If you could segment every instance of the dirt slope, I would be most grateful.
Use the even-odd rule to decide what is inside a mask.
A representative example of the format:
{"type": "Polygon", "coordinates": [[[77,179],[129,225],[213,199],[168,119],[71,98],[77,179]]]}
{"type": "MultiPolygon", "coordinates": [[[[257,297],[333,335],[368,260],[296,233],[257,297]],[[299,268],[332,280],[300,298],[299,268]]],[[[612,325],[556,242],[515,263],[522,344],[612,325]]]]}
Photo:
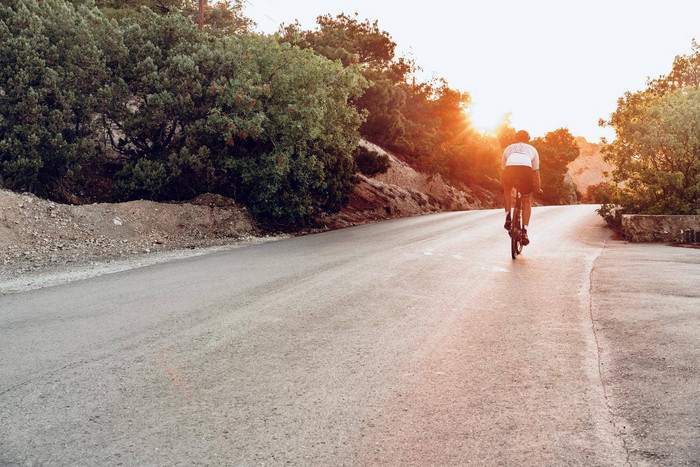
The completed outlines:
{"type": "Polygon", "coordinates": [[[394,155],[371,143],[362,140],[362,145],[389,157],[391,165],[387,173],[371,177],[359,175],[360,182],[350,196],[350,203],[337,214],[321,216],[317,221],[328,228],[336,228],[359,224],[371,221],[445,211],[480,209],[495,207],[498,201],[492,193],[483,189],[470,190],[466,187],[459,189],[445,182],[440,175],[430,175],[418,172],[394,155]]]}
{"type": "Polygon", "coordinates": [[[20,194],[0,189],[0,278],[35,270],[96,261],[103,261],[129,256],[173,250],[228,244],[261,235],[245,209],[225,198],[215,195],[203,195],[189,203],[169,204],[144,201],[110,204],[97,204],[77,206],[59,204],[40,199],[30,194],[20,194]]]}

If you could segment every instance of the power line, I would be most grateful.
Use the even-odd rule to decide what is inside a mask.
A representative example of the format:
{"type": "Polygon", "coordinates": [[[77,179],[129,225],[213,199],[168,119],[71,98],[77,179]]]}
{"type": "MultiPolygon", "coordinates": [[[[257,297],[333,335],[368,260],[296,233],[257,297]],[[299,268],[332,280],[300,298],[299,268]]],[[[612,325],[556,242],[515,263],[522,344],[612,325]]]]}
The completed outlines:
{"type": "Polygon", "coordinates": [[[269,10],[266,8],[260,7],[254,4],[252,1],[248,0],[244,0],[245,4],[246,3],[258,11],[274,25],[278,27],[281,23],[279,22],[275,19],[269,14],[269,10]]]}

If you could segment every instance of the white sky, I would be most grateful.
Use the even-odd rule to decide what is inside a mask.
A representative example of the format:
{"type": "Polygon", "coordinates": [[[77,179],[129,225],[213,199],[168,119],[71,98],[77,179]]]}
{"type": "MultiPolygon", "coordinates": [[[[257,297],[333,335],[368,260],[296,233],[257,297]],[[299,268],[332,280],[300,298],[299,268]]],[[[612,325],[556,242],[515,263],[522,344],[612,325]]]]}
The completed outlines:
{"type": "Polygon", "coordinates": [[[482,130],[494,125],[509,111],[515,129],[526,129],[534,137],[565,126],[576,136],[584,136],[590,141],[596,141],[602,136],[613,137],[612,130],[598,127],[599,118],[607,119],[624,92],[644,89],[647,77],[654,78],[670,71],[675,55],[691,53],[691,38],[700,39],[700,0],[590,0],[573,2],[565,0],[471,0],[457,1],[435,0],[325,0],[321,1],[245,0],[247,15],[257,22],[258,30],[268,33],[276,31],[280,23],[291,23],[297,18],[305,29],[315,29],[315,17],[322,14],[359,13],[359,19],[378,20],[380,28],[387,31],[397,45],[397,53],[414,59],[427,76],[444,77],[452,88],[470,93],[473,101],[472,119],[482,130]]]}

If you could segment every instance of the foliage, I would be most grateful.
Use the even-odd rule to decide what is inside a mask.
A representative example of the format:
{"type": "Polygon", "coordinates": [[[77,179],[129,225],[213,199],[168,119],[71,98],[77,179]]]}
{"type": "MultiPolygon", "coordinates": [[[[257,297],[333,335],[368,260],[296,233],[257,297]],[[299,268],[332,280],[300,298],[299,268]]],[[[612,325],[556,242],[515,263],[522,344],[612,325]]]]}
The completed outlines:
{"type": "Polygon", "coordinates": [[[595,204],[606,204],[611,203],[615,187],[615,185],[608,182],[602,182],[595,185],[589,186],[586,195],[586,199],[591,201],[595,204]]]}
{"type": "Polygon", "coordinates": [[[318,28],[314,31],[304,31],[298,21],[290,25],[282,26],[278,32],[278,40],[282,42],[288,42],[301,48],[311,48],[321,55],[333,60],[340,60],[345,67],[354,64],[360,64],[363,69],[387,73],[386,77],[395,82],[403,81],[414,68],[412,63],[402,58],[396,59],[395,54],[396,45],[387,32],[380,29],[377,21],[359,21],[357,14],[352,17],[346,14],[342,13],[334,17],[330,14],[317,17],[318,28]]]}
{"type": "Polygon", "coordinates": [[[618,101],[618,107],[606,124],[615,128],[616,134],[615,140],[603,148],[604,159],[616,166],[612,173],[615,186],[609,204],[620,207],[626,213],[661,214],[700,214],[700,46],[693,40],[693,55],[676,57],[670,74],[649,82],[647,90],[627,94],[618,101]]]}
{"type": "Polygon", "coordinates": [[[508,114],[495,130],[495,138],[498,142],[501,149],[505,149],[507,146],[516,142],[515,136],[516,132],[515,127],[514,129],[510,120],[510,114],[508,114]]]}
{"type": "Polygon", "coordinates": [[[385,154],[381,154],[375,151],[367,149],[363,146],[358,146],[354,154],[355,163],[359,171],[364,175],[371,176],[387,172],[390,166],[390,162],[389,157],[385,154]]]}
{"type": "Polygon", "coordinates": [[[123,42],[128,52],[123,58],[123,72],[103,96],[106,104],[103,120],[111,144],[126,163],[117,176],[120,200],[146,196],[157,199],[190,197],[205,191],[234,195],[249,206],[254,215],[284,224],[305,222],[318,208],[338,210],[353,187],[353,163],[351,155],[357,143],[357,130],[362,118],[347,102],[361,91],[364,81],[353,68],[344,68],[308,51],[303,51],[261,36],[245,35],[219,38],[199,33],[188,19],[178,15],[158,16],[144,9],[139,16],[124,22],[123,42]]]}
{"type": "Polygon", "coordinates": [[[77,177],[81,166],[86,161],[99,155],[92,136],[95,130],[94,114],[99,104],[98,93],[109,79],[108,58],[100,49],[97,35],[112,26],[95,10],[66,4],[61,0],[19,0],[10,5],[0,5],[0,85],[0,185],[16,190],[26,190],[46,195],[57,185],[77,177]]]}
{"type": "Polygon", "coordinates": [[[660,96],[681,88],[696,87],[700,86],[700,46],[694,38],[691,43],[691,47],[692,53],[688,55],[680,55],[675,57],[671,72],[656,79],[649,82],[646,93],[660,96]]]}
{"type": "Polygon", "coordinates": [[[622,215],[622,209],[617,205],[609,203],[604,203],[596,211],[605,221],[609,226],[617,230],[621,229],[622,215]]]}
{"type": "MultiPolygon", "coordinates": [[[[77,4],[94,3],[108,17],[121,20],[137,15],[140,7],[144,6],[159,14],[164,15],[172,13],[180,13],[190,18],[193,22],[197,23],[199,18],[199,0],[71,0],[77,4]]],[[[244,4],[243,0],[220,0],[210,5],[210,1],[205,2],[204,11],[204,24],[207,31],[228,35],[250,31],[254,25],[253,21],[246,17],[243,13],[244,4]]]]}
{"type": "Polygon", "coordinates": [[[355,16],[342,14],[334,17],[330,15],[320,16],[317,20],[318,27],[314,30],[303,30],[298,22],[281,28],[277,35],[279,41],[311,49],[346,66],[357,64],[370,85],[365,93],[355,101],[357,107],[368,114],[360,129],[361,134],[368,139],[400,153],[412,164],[421,170],[440,174],[449,179],[461,183],[478,181],[486,176],[497,176],[499,151],[492,139],[481,135],[471,127],[466,111],[471,102],[470,95],[450,88],[444,80],[437,79],[427,83],[408,83],[409,76],[416,70],[414,62],[394,56],[396,45],[387,32],[380,29],[377,22],[361,21],[355,16]]]}
{"type": "Polygon", "coordinates": [[[207,191],[237,197],[259,218],[280,225],[302,224],[320,209],[339,210],[355,185],[353,154],[363,116],[350,104],[367,84],[355,67],[344,67],[315,54],[262,36],[247,34],[224,36],[198,30],[190,18],[174,11],[162,16],[145,7],[118,22],[106,19],[97,9],[68,4],[61,0],[21,0],[16,7],[0,7],[1,57],[8,66],[2,68],[0,136],[0,182],[6,187],[42,192],[42,188],[79,172],[80,162],[97,158],[112,166],[116,201],[144,197],[161,200],[190,198],[207,191]]]}
{"type": "Polygon", "coordinates": [[[531,143],[538,151],[540,158],[540,175],[544,193],[544,201],[550,204],[567,204],[567,189],[564,182],[567,171],[567,165],[572,162],[579,156],[580,150],[574,138],[567,128],[562,128],[548,133],[543,137],[534,139],[531,143]]]}
{"type": "Polygon", "coordinates": [[[617,139],[603,149],[607,161],[613,163],[616,167],[612,174],[614,182],[619,184],[613,195],[611,202],[619,205],[628,213],[661,214],[700,214],[700,87],[678,89],[658,97],[648,97],[631,112],[616,112],[611,119],[616,128],[617,139]]]}
{"type": "Polygon", "coordinates": [[[606,221],[610,227],[617,229],[621,229],[621,216],[622,212],[619,206],[612,203],[613,198],[616,188],[615,184],[608,182],[602,182],[596,185],[589,186],[587,192],[586,199],[602,206],[595,211],[606,221]]]}
{"type": "Polygon", "coordinates": [[[387,144],[402,136],[404,131],[404,118],[401,111],[405,103],[405,91],[396,84],[406,81],[406,77],[414,68],[412,63],[402,58],[396,59],[395,54],[396,45],[387,32],[380,29],[377,22],[359,21],[357,15],[353,16],[342,14],[336,16],[326,15],[317,17],[318,28],[313,31],[308,30],[304,31],[298,21],[294,23],[280,28],[277,37],[280,42],[292,44],[304,49],[308,48],[332,60],[338,60],[345,66],[358,65],[361,71],[370,84],[366,92],[356,100],[356,107],[369,115],[360,129],[363,135],[380,144],[387,144]]]}
{"type": "Polygon", "coordinates": [[[389,145],[405,135],[406,118],[402,112],[406,103],[406,92],[401,87],[397,86],[389,79],[382,77],[382,74],[365,70],[364,75],[372,85],[356,101],[357,107],[366,113],[367,117],[360,128],[360,132],[368,139],[382,145],[389,145]]]}
{"type": "Polygon", "coordinates": [[[469,94],[451,89],[443,79],[428,83],[406,86],[408,98],[404,113],[407,120],[405,137],[389,147],[405,154],[419,168],[428,172],[440,174],[449,179],[465,183],[478,181],[478,177],[487,176],[497,176],[499,150],[491,139],[480,134],[471,126],[466,111],[471,101],[469,94]]]}

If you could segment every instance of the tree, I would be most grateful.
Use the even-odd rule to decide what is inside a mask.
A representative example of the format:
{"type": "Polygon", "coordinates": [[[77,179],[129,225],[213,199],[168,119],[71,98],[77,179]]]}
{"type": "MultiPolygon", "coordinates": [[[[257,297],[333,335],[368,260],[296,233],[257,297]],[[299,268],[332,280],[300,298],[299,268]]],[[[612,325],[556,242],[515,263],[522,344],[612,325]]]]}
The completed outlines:
{"type": "Polygon", "coordinates": [[[356,97],[364,87],[364,81],[356,69],[343,67],[309,51],[278,44],[274,39],[253,35],[218,37],[197,30],[190,19],[177,14],[160,16],[144,8],[139,15],[123,20],[123,43],[126,51],[116,69],[120,72],[102,94],[103,109],[102,120],[111,149],[118,153],[122,169],[115,175],[118,200],[145,197],[162,200],[189,198],[206,191],[232,196],[247,204],[255,216],[280,224],[303,224],[319,209],[338,210],[354,186],[352,153],[357,144],[361,116],[348,102],[356,97]]]}
{"type": "Polygon", "coordinates": [[[412,63],[402,58],[395,58],[396,44],[388,33],[380,29],[377,21],[360,21],[356,15],[352,16],[343,13],[336,16],[326,15],[317,17],[317,30],[303,30],[298,22],[281,27],[277,35],[278,41],[292,44],[304,49],[309,48],[331,60],[338,60],[345,66],[357,65],[370,85],[364,94],[358,97],[355,103],[358,109],[366,113],[367,117],[360,130],[365,137],[377,143],[387,145],[402,137],[405,130],[405,120],[402,110],[406,100],[405,91],[399,84],[405,82],[406,76],[415,69],[412,63]]]}
{"type": "Polygon", "coordinates": [[[495,131],[495,138],[498,142],[499,146],[504,149],[511,144],[516,143],[515,136],[516,132],[515,128],[513,128],[511,120],[511,115],[509,112],[503,119],[503,120],[498,126],[495,131]]]}
{"type": "Polygon", "coordinates": [[[395,54],[396,43],[392,40],[389,33],[380,29],[377,21],[372,22],[368,20],[360,21],[357,14],[352,16],[342,13],[336,16],[329,14],[317,17],[317,29],[313,31],[303,31],[298,21],[292,24],[280,27],[277,38],[282,42],[288,42],[303,48],[312,48],[318,53],[332,60],[340,60],[345,67],[357,63],[364,69],[386,72],[393,82],[404,81],[407,74],[412,71],[414,65],[402,58],[396,59],[395,54]]]}
{"type": "Polygon", "coordinates": [[[339,61],[345,66],[357,65],[371,86],[354,101],[358,109],[366,114],[367,118],[360,128],[361,134],[367,139],[399,153],[419,169],[444,176],[454,182],[467,183],[483,180],[486,175],[496,176],[498,167],[497,149],[492,140],[479,134],[471,125],[466,111],[471,103],[470,95],[450,88],[444,79],[436,79],[427,83],[407,82],[416,67],[412,61],[395,57],[396,46],[388,32],[381,30],[376,21],[360,20],[355,16],[341,14],[336,16],[326,15],[317,18],[318,27],[311,31],[303,31],[299,22],[281,27],[276,36],[280,42],[290,43],[304,49],[309,48],[330,59],[339,61]]]}
{"type": "Polygon", "coordinates": [[[114,182],[114,201],[146,197],[157,200],[188,199],[206,191],[231,196],[246,204],[257,218],[282,226],[302,225],[320,210],[339,210],[355,185],[353,152],[357,145],[362,115],[351,104],[367,85],[356,66],[346,67],[313,53],[255,34],[222,35],[209,30],[199,31],[191,18],[174,10],[162,16],[145,7],[116,21],[107,19],[100,10],[59,0],[22,0],[10,7],[0,6],[0,107],[0,184],[12,189],[29,190],[58,199],[66,180],[77,179],[82,165],[95,160],[103,178],[114,182]]]}
{"type": "Polygon", "coordinates": [[[551,204],[566,204],[569,200],[568,191],[565,182],[568,164],[574,161],[580,155],[580,150],[574,138],[567,128],[562,128],[548,133],[543,137],[534,139],[531,144],[537,149],[540,157],[540,174],[544,193],[544,200],[551,204]]]}
{"type": "Polygon", "coordinates": [[[601,123],[615,128],[616,139],[602,148],[605,160],[615,166],[612,175],[614,186],[610,187],[610,202],[602,205],[601,214],[613,225],[620,219],[611,213],[680,214],[700,214],[700,204],[698,200],[700,155],[700,47],[694,39],[692,45],[693,54],[676,56],[670,74],[649,81],[647,89],[633,93],[626,93],[618,102],[618,106],[609,121],[601,123]]]}
{"type": "Polygon", "coordinates": [[[82,164],[97,156],[99,152],[93,136],[95,129],[94,115],[99,104],[98,93],[111,78],[107,63],[108,57],[99,49],[97,36],[101,31],[114,27],[96,10],[82,6],[76,7],[61,0],[19,0],[8,5],[0,5],[0,60],[4,64],[0,69],[0,185],[16,190],[26,190],[61,199],[62,185],[79,177],[82,164]]]}
{"type": "Polygon", "coordinates": [[[665,214],[700,214],[700,87],[682,87],[659,96],[645,96],[644,102],[636,105],[633,112],[616,111],[611,120],[616,127],[617,138],[603,149],[606,160],[616,166],[612,173],[613,181],[618,185],[613,194],[612,203],[621,206],[626,213],[665,214]]]}
{"type": "MultiPolygon", "coordinates": [[[[164,15],[172,13],[180,13],[190,18],[193,22],[198,23],[200,14],[200,0],[94,0],[96,6],[100,8],[107,17],[121,20],[127,17],[137,15],[139,8],[144,6],[159,14],[164,15]]],[[[203,11],[204,28],[218,34],[236,34],[250,31],[255,23],[243,14],[244,4],[243,0],[218,0],[210,5],[208,1],[204,2],[203,11]]],[[[71,0],[77,4],[85,4],[93,0],[71,0]]]]}
{"type": "Polygon", "coordinates": [[[691,47],[692,53],[688,55],[680,55],[675,57],[671,72],[656,79],[649,82],[647,92],[656,95],[662,95],[680,88],[700,86],[700,45],[694,38],[691,43],[691,47]]]}

